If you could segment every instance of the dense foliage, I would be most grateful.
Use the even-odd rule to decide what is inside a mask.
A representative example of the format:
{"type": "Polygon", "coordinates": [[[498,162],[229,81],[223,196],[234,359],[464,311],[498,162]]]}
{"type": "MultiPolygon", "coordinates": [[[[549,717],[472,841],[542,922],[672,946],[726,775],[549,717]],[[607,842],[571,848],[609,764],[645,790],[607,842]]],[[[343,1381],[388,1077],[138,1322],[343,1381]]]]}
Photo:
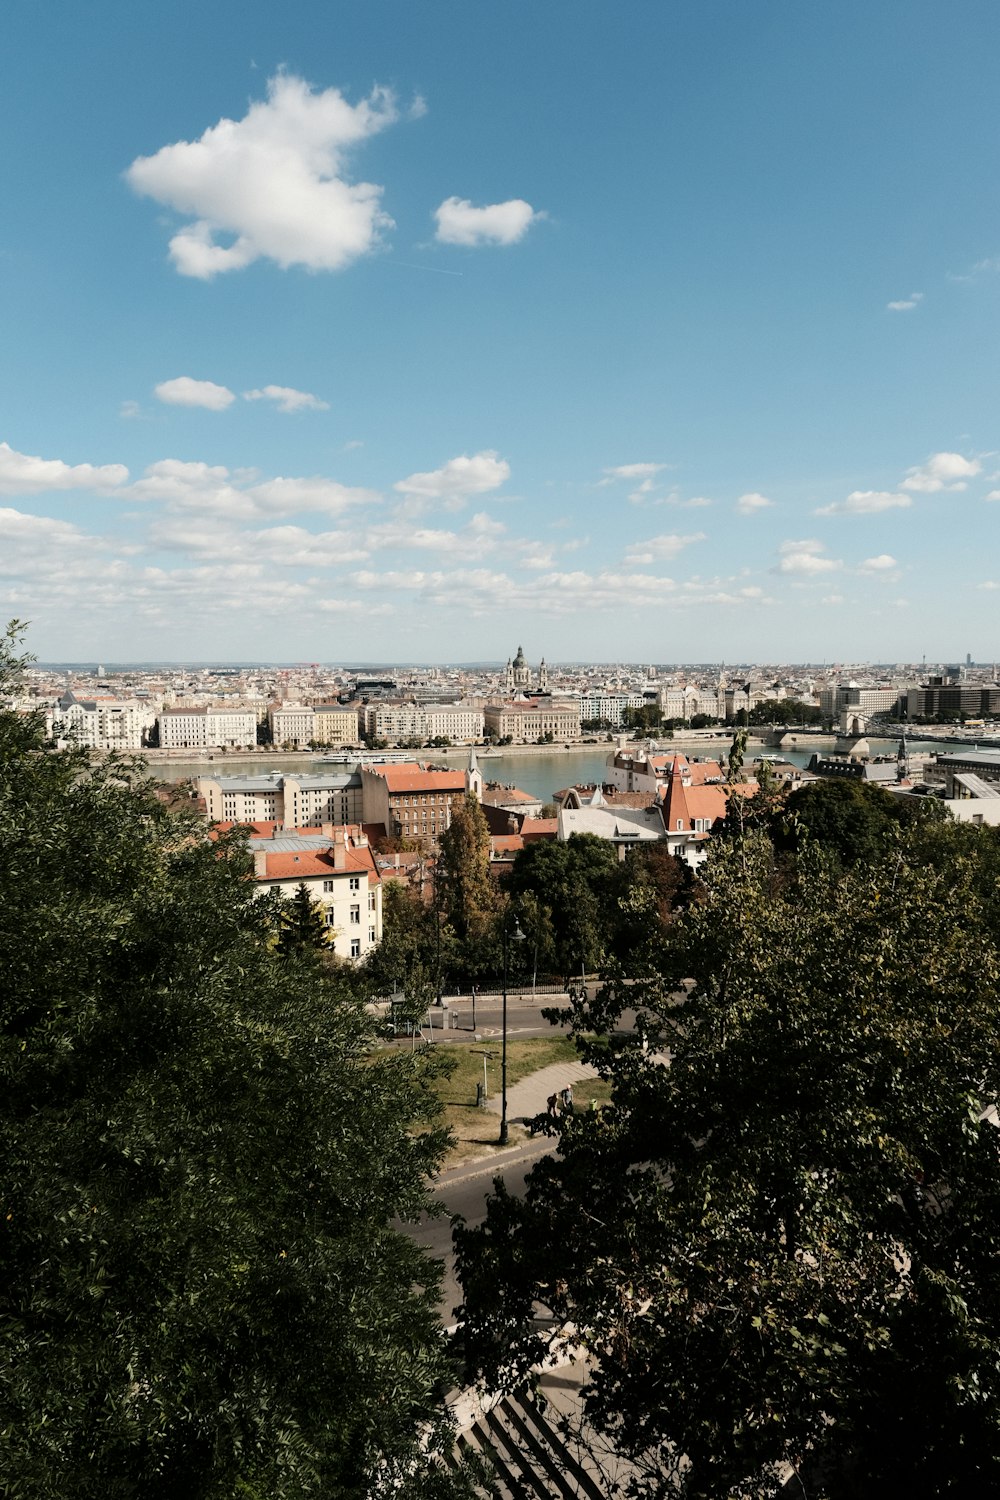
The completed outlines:
{"type": "Polygon", "coordinates": [[[441,1158],[443,1140],[430,1115],[425,1058],[375,1052],[369,1022],[307,945],[275,953],[272,901],[253,899],[249,858],[239,841],[210,844],[202,826],[165,808],[135,768],[114,759],[91,765],[85,753],[40,754],[38,722],[0,709],[0,1190],[0,1491],[27,1500],[122,1500],[341,1497],[436,1492],[445,1479],[412,1469],[449,1372],[436,1319],[436,1271],[393,1225],[422,1211],[427,1174],[441,1158]]]}
{"type": "Polygon", "coordinates": [[[891,818],[863,849],[845,843],[839,822],[828,850],[804,807],[794,847],[778,856],[762,825],[716,843],[697,899],[632,956],[631,979],[614,973],[596,1000],[576,999],[572,1019],[586,1052],[613,1084],[610,1107],[563,1123],[560,1153],[534,1169],[523,1202],[495,1196],[484,1228],[460,1236],[471,1356],[494,1377],[515,1379],[537,1358],[538,1304],[590,1352],[590,1417],[637,1462],[641,1495],[771,1496],[796,1472],[809,1496],[988,1494],[1000,1490],[1000,1142],[993,1106],[1000,1080],[997,998],[1000,981],[1000,841],[995,831],[919,819],[906,828],[891,818]],[[637,1046],[609,1046],[623,1007],[641,1007],[637,1046]]]}

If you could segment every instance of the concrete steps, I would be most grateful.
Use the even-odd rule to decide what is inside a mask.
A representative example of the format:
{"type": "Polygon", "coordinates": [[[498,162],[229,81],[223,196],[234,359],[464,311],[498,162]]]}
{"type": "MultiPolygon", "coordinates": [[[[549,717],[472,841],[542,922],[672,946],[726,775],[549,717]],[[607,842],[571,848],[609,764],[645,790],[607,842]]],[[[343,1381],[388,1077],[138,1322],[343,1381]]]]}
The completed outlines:
{"type": "Polygon", "coordinates": [[[479,1492],[490,1500],[608,1500],[625,1492],[602,1470],[592,1455],[574,1455],[542,1407],[527,1390],[503,1397],[480,1415],[459,1439],[458,1453],[481,1453],[493,1467],[493,1483],[479,1492]]]}

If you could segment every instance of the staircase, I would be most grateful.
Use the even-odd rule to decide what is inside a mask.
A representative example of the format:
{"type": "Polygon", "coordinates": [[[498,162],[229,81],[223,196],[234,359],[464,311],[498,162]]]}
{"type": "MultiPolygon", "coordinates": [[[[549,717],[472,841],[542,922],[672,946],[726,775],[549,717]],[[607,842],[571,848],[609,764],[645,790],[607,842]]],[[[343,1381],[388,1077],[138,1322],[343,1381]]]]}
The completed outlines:
{"type": "MultiPolygon", "coordinates": [[[[609,1500],[626,1492],[589,1444],[574,1442],[571,1448],[549,1416],[558,1420],[558,1413],[545,1400],[537,1401],[528,1390],[504,1396],[479,1416],[460,1436],[455,1457],[479,1454],[493,1467],[492,1483],[478,1491],[489,1500],[609,1500]]],[[[611,1471],[620,1466],[612,1461],[611,1471]]]]}

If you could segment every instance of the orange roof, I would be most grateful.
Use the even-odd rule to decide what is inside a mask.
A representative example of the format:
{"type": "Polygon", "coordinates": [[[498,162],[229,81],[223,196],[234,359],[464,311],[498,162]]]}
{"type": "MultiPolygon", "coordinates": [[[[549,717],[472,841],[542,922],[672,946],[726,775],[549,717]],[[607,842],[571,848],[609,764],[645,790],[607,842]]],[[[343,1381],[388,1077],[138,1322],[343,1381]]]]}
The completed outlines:
{"type": "Polygon", "coordinates": [[[268,853],[265,849],[265,873],[257,879],[272,881],[277,880],[302,880],[321,876],[326,878],[362,874],[367,875],[369,882],[376,883],[380,877],[370,848],[354,848],[349,845],[346,849],[344,867],[338,869],[332,849],[318,852],[304,851],[297,853],[268,853]]]}
{"type": "Polygon", "coordinates": [[[522,822],[520,832],[521,837],[525,842],[558,837],[558,818],[526,818],[522,822]]]}
{"type": "Polygon", "coordinates": [[[718,761],[692,762],[679,753],[651,756],[647,764],[659,774],[670,774],[678,764],[694,785],[700,785],[721,778],[724,774],[718,761]]]}
{"type": "Polygon", "coordinates": [[[401,793],[425,792],[466,791],[465,771],[434,771],[426,770],[416,764],[393,765],[367,768],[385,779],[390,794],[401,793]]]}
{"type": "Polygon", "coordinates": [[[678,757],[671,777],[664,790],[662,808],[665,827],[671,833],[679,831],[692,832],[695,820],[707,820],[710,824],[725,817],[729,796],[734,795],[752,796],[758,790],[755,782],[739,783],[729,786],[723,784],[685,786],[678,757]]]}
{"type": "Polygon", "coordinates": [[[519,852],[524,846],[524,838],[519,834],[512,834],[508,835],[493,835],[490,839],[491,852],[495,854],[507,854],[519,852]]]}

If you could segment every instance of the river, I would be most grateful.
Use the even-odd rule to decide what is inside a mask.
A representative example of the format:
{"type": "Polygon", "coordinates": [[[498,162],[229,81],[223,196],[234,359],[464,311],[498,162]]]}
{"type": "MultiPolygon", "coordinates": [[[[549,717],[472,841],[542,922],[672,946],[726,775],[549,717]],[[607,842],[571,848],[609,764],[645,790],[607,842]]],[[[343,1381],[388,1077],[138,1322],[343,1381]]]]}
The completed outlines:
{"type": "MultiPolygon", "coordinates": [[[[567,750],[521,750],[514,752],[476,752],[485,779],[514,785],[548,803],[556,790],[575,784],[592,784],[603,780],[611,744],[567,750]]],[[[152,762],[150,770],[158,780],[174,782],[209,774],[219,776],[259,774],[284,771],[311,773],[329,771],[332,765],[313,754],[275,754],[248,756],[221,754],[210,759],[170,760],[152,762]]],[[[706,758],[710,756],[724,757],[728,752],[729,740],[688,742],[678,739],[675,746],[680,753],[706,758]]],[[[768,750],[797,765],[806,766],[813,752],[830,753],[829,739],[820,744],[787,751],[768,750]]],[[[468,751],[416,751],[413,756],[440,764],[468,764],[468,751]]],[[[907,740],[910,752],[945,752],[956,747],[953,742],[937,740],[907,740]]],[[[898,739],[872,739],[868,741],[873,755],[895,755],[898,739]]],[[[746,759],[750,760],[762,747],[750,744],[746,759]]]]}

